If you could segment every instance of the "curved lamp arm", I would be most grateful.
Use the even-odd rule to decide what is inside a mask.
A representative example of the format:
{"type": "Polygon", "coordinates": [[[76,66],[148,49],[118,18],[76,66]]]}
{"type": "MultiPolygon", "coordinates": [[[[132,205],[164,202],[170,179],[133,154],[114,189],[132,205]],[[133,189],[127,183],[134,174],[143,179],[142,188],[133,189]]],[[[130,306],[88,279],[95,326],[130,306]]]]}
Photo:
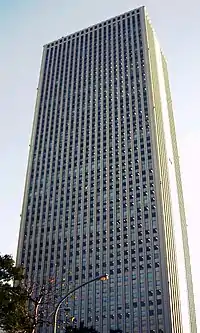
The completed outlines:
{"type": "Polygon", "coordinates": [[[56,333],[57,329],[57,317],[59,309],[61,305],[66,299],[70,295],[79,289],[90,283],[94,282],[98,280],[104,281],[109,279],[109,275],[108,274],[104,274],[104,275],[99,276],[84,283],[78,286],[67,293],[59,302],[56,307],[54,314],[54,333],[56,333]]]}

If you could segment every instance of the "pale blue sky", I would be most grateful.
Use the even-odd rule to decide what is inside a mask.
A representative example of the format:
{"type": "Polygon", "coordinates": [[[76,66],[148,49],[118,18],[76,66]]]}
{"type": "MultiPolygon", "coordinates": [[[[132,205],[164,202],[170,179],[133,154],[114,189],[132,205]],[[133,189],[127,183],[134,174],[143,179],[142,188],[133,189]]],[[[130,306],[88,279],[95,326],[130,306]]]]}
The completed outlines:
{"type": "Polygon", "coordinates": [[[200,215],[197,210],[200,205],[200,197],[199,193],[200,185],[199,173],[200,157],[200,116],[199,107],[200,85],[200,0],[169,0],[165,1],[159,0],[134,1],[124,0],[103,0],[99,1],[85,0],[0,0],[0,144],[0,210],[1,214],[0,225],[0,252],[16,254],[16,250],[25,177],[29,144],[42,50],[42,46],[48,42],[105,19],[142,5],[146,5],[160,42],[168,62],[179,146],[181,166],[183,175],[184,192],[188,221],[188,225],[194,283],[198,316],[198,327],[200,327],[200,264],[199,255],[200,225],[200,215]]]}

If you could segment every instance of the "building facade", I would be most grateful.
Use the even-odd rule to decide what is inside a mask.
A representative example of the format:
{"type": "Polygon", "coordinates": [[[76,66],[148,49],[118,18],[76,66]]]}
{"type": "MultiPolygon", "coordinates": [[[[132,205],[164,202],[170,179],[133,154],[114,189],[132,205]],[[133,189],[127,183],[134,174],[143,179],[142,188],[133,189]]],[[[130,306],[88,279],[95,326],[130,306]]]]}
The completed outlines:
{"type": "MultiPolygon", "coordinates": [[[[79,290],[67,303],[69,313],[76,318],[78,324],[83,320],[86,326],[93,326],[100,332],[108,332],[112,329],[119,329],[123,332],[197,333],[187,233],[177,145],[166,61],[161,50],[145,9],[141,7],[55,41],[44,46],[30,150],[21,221],[17,259],[17,264],[24,265],[27,276],[41,285],[50,281],[55,282],[57,297],[64,295],[70,286],[75,286],[103,273],[109,273],[109,281],[91,284],[79,290]]],[[[60,309],[60,322],[65,322],[65,308],[60,309]]],[[[51,332],[45,326],[41,332],[51,332]]]]}

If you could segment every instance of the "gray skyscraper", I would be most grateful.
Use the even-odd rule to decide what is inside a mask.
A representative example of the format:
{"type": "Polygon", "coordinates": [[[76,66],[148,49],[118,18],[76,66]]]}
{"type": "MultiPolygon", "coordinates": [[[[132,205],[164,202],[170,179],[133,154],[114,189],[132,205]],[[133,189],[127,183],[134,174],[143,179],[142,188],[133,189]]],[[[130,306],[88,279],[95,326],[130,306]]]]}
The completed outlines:
{"type": "MultiPolygon", "coordinates": [[[[50,280],[56,283],[58,296],[64,295],[69,285],[78,285],[102,273],[109,273],[110,279],[105,283],[91,284],[78,291],[73,299],[69,299],[70,314],[76,317],[78,323],[83,320],[86,326],[94,326],[100,332],[108,332],[112,329],[120,329],[124,332],[197,333],[185,214],[173,114],[166,61],[163,55],[145,9],[141,7],[55,41],[44,46],[27,174],[18,249],[17,263],[24,265],[27,276],[42,284],[50,280]]],[[[61,307],[60,320],[65,322],[65,312],[61,307]]]]}

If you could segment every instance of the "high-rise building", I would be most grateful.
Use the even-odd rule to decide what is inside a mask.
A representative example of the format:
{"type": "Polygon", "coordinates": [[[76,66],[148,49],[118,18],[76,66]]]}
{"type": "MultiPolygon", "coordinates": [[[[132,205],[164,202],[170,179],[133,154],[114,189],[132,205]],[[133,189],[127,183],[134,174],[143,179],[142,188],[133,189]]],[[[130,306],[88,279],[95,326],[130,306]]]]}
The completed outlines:
{"type": "MultiPolygon", "coordinates": [[[[40,284],[51,280],[57,282],[57,296],[64,295],[70,285],[78,285],[102,273],[108,273],[110,277],[108,282],[91,284],[81,289],[68,302],[69,311],[76,319],[78,324],[82,319],[86,326],[94,326],[100,332],[108,332],[112,329],[120,329],[124,332],[197,333],[186,223],[176,137],[166,61],[161,50],[145,9],[141,7],[67,36],[44,46],[29,158],[21,222],[17,260],[18,264],[24,265],[27,276],[40,284]]],[[[61,307],[59,320],[64,321],[65,311],[61,307]]]]}

